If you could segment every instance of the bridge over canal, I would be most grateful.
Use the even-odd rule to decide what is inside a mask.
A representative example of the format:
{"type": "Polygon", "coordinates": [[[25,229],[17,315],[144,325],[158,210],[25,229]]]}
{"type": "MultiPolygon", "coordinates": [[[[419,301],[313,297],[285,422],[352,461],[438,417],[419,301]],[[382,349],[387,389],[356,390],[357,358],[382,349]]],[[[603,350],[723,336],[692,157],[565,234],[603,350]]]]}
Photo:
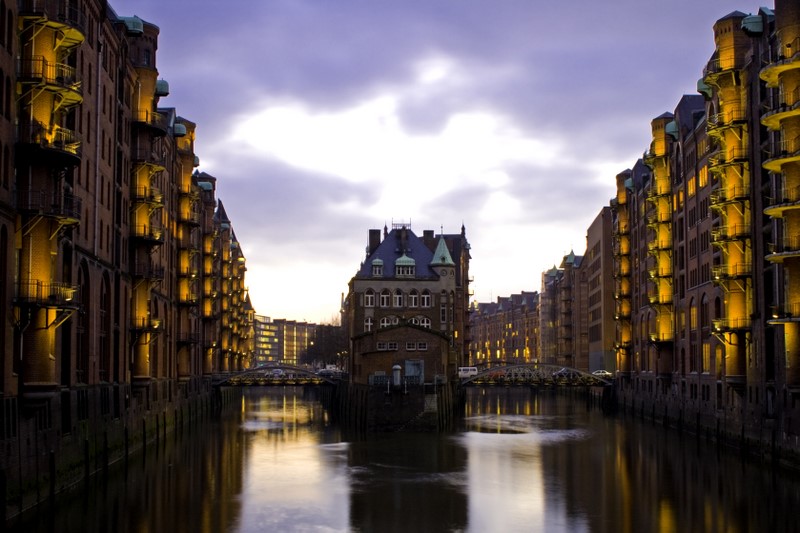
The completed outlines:
{"type": "MultiPolygon", "coordinates": [[[[544,363],[512,364],[499,365],[481,369],[474,375],[458,379],[461,386],[479,385],[484,386],[505,386],[520,385],[554,387],[587,386],[602,386],[612,384],[612,379],[596,375],[570,367],[544,363]]],[[[342,376],[328,372],[315,372],[307,368],[285,364],[276,364],[243,371],[224,377],[218,384],[232,386],[266,386],[338,384],[341,380],[342,376]]],[[[385,386],[389,376],[375,385],[385,386]]]]}

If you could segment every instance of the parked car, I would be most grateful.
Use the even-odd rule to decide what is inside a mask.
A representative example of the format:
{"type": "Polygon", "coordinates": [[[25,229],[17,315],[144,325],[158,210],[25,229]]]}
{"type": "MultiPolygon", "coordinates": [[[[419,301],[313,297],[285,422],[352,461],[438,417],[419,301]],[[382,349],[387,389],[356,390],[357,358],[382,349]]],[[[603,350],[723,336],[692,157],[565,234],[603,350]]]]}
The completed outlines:
{"type": "Polygon", "coordinates": [[[613,378],[613,374],[612,373],[608,371],[603,369],[599,369],[592,372],[592,375],[596,376],[603,379],[609,379],[613,378]]]}

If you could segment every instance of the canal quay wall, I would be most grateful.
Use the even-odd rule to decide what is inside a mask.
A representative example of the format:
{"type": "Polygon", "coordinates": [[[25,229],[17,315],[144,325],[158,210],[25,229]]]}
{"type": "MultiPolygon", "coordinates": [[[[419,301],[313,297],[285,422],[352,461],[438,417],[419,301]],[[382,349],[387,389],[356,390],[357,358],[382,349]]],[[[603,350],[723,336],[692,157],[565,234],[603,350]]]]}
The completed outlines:
{"type": "Polygon", "coordinates": [[[430,431],[446,431],[453,428],[459,411],[457,384],[453,382],[433,384],[392,386],[355,384],[342,382],[335,389],[332,403],[335,419],[346,429],[358,432],[430,431]]]}
{"type": "Polygon", "coordinates": [[[791,425],[791,420],[785,420],[776,413],[772,416],[766,416],[761,411],[751,410],[747,412],[737,408],[716,409],[698,401],[688,401],[678,395],[663,394],[655,395],[645,395],[617,385],[615,393],[619,415],[634,417],[667,427],[679,433],[685,432],[719,445],[733,448],[752,458],[800,473],[800,441],[796,435],[789,434],[783,426],[787,424],[791,425]]]}
{"type": "Polygon", "coordinates": [[[150,447],[156,447],[175,432],[240,400],[242,393],[240,388],[215,387],[210,380],[196,380],[193,384],[157,381],[145,389],[135,389],[128,386],[108,386],[69,391],[47,400],[46,409],[38,408],[34,417],[22,410],[17,413],[16,435],[0,440],[0,524],[12,521],[17,516],[54,497],[58,493],[77,485],[94,475],[105,471],[112,465],[137,454],[146,456],[150,447]]]}

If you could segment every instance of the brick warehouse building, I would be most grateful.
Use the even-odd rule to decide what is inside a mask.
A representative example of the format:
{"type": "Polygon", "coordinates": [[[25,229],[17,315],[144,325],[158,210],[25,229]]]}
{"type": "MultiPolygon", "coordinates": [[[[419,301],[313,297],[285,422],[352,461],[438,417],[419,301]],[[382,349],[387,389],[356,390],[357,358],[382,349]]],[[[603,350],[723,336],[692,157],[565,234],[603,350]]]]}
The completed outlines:
{"type": "Polygon", "coordinates": [[[469,274],[469,247],[463,226],[460,234],[434,236],[433,230],[425,230],[421,239],[405,224],[393,224],[392,230],[370,230],[366,258],[349,284],[349,291],[344,303],[344,322],[351,340],[349,370],[352,383],[368,384],[377,376],[389,375],[394,365],[399,363],[405,376],[412,377],[418,382],[446,381],[456,376],[456,371],[467,359],[468,342],[469,274]]]}
{"type": "Polygon", "coordinates": [[[617,331],[616,352],[619,394],[624,406],[680,424],[686,423],[723,438],[757,444],[768,451],[797,450],[800,416],[797,405],[800,392],[800,343],[798,339],[800,246],[798,242],[800,206],[800,4],[790,0],[776,0],[774,11],[763,7],[755,16],[736,11],[718,20],[713,27],[716,48],[697,84],[699,95],[684,96],[674,110],[652,119],[652,145],[634,168],[617,175],[617,194],[611,202],[617,331]]]}
{"type": "Polygon", "coordinates": [[[195,125],[161,103],[170,90],[156,68],[159,27],[135,17],[119,17],[105,1],[24,0],[0,3],[0,256],[0,443],[4,493],[0,506],[12,513],[33,503],[21,490],[21,480],[57,489],[72,479],[51,479],[47,469],[32,470],[33,463],[48,464],[47,453],[53,449],[56,472],[83,471],[87,451],[93,465],[109,461],[187,415],[210,397],[212,375],[248,366],[252,347],[252,310],[244,285],[245,261],[224,209],[216,197],[216,179],[195,170],[199,161],[194,152],[195,125]]]}

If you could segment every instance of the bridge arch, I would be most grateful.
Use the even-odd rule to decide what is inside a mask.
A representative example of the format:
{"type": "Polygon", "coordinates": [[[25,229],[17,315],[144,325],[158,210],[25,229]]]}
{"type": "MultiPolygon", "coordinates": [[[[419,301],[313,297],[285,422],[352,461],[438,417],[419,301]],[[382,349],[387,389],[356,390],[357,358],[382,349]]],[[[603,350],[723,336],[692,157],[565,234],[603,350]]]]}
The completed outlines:
{"type": "Polygon", "coordinates": [[[317,384],[322,383],[337,384],[340,380],[332,376],[321,375],[307,368],[283,363],[277,363],[228,374],[220,385],[276,384],[280,383],[289,384],[317,384]]]}
{"type": "Polygon", "coordinates": [[[459,384],[464,385],[473,383],[478,384],[495,382],[544,384],[551,385],[612,385],[612,379],[603,378],[575,368],[551,363],[508,363],[501,365],[480,369],[476,375],[461,379],[459,384]]]}

